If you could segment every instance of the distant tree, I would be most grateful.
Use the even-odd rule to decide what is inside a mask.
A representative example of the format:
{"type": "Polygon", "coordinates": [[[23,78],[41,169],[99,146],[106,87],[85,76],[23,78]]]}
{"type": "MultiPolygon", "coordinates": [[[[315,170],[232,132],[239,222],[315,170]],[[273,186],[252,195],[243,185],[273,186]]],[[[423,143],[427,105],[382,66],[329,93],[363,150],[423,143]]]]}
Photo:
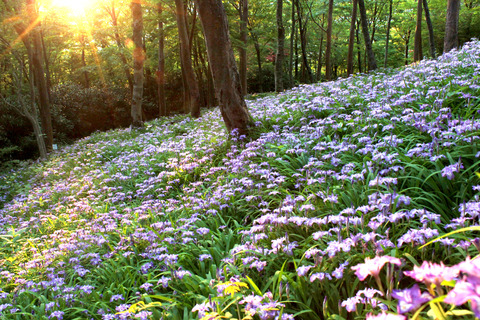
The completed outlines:
{"type": "Polygon", "coordinates": [[[357,15],[357,9],[358,7],[357,0],[352,0],[352,10],[350,27],[349,38],[349,42],[347,58],[347,74],[349,75],[353,74],[353,59],[354,47],[355,35],[357,15]]]}
{"type": "Polygon", "coordinates": [[[191,57],[191,45],[189,39],[187,28],[186,13],[185,6],[183,0],[175,0],[177,25],[180,42],[180,56],[182,69],[182,73],[184,77],[184,83],[186,99],[185,104],[185,110],[191,113],[191,117],[198,118],[200,115],[200,94],[197,79],[193,67],[191,57]]]}
{"type": "Polygon", "coordinates": [[[158,57],[158,69],[156,74],[157,76],[157,92],[158,98],[159,116],[167,116],[168,113],[165,96],[165,55],[164,51],[165,45],[165,35],[163,17],[163,9],[162,4],[160,1],[157,6],[158,16],[158,36],[159,40],[158,57]]]}
{"type": "Polygon", "coordinates": [[[131,8],[133,20],[133,33],[132,38],[134,46],[133,58],[134,62],[134,75],[133,80],[132,103],[131,109],[132,123],[132,127],[139,127],[143,124],[142,113],[142,105],[144,85],[144,74],[143,70],[145,55],[143,48],[143,18],[141,0],[133,0],[131,3],[131,8]]]}
{"type": "Polygon", "coordinates": [[[327,35],[326,46],[326,80],[329,81],[332,79],[332,68],[331,59],[332,43],[332,39],[333,17],[333,0],[329,0],[328,11],[327,35]]]}
{"type": "Polygon", "coordinates": [[[242,91],[242,95],[245,96],[247,93],[247,54],[248,28],[247,30],[248,24],[248,0],[239,0],[238,11],[240,18],[240,35],[239,58],[239,69],[240,79],[242,91]]]}
{"type": "Polygon", "coordinates": [[[221,0],[195,0],[204,32],[208,55],[209,64],[210,64],[214,82],[216,95],[220,105],[220,110],[227,129],[230,133],[233,129],[237,129],[239,134],[248,134],[248,128],[252,120],[241,92],[241,86],[235,60],[229,33],[227,16],[221,0]]]}
{"type": "Polygon", "coordinates": [[[423,7],[424,9],[427,26],[429,33],[429,37],[430,53],[431,57],[435,59],[436,57],[436,52],[434,38],[434,32],[432,23],[430,15],[430,12],[427,0],[423,0],[423,7]]]}
{"type": "Polygon", "coordinates": [[[414,61],[418,61],[422,60],[423,56],[422,45],[422,20],[423,4],[423,0],[417,0],[417,11],[415,36],[414,45],[414,61]]]}
{"type": "Polygon", "coordinates": [[[460,0],[448,0],[447,9],[446,21],[444,43],[444,52],[448,52],[454,48],[458,48],[458,30],[459,18],[460,4],[460,0]]]}
{"type": "Polygon", "coordinates": [[[387,25],[386,34],[385,47],[384,64],[384,68],[387,68],[388,56],[389,47],[390,35],[391,24],[393,12],[393,0],[389,0],[389,13],[387,25]]]}
{"type": "Polygon", "coordinates": [[[276,12],[277,34],[277,47],[275,63],[275,92],[281,92],[284,90],[283,81],[283,64],[284,56],[285,30],[283,24],[283,0],[277,0],[276,12]]]}
{"type": "Polygon", "coordinates": [[[366,52],[368,60],[368,70],[372,71],[377,69],[377,65],[375,57],[373,50],[369,32],[368,27],[368,22],[367,18],[365,5],[364,0],[358,0],[359,9],[361,20],[362,31],[363,33],[366,50],[366,52]]]}

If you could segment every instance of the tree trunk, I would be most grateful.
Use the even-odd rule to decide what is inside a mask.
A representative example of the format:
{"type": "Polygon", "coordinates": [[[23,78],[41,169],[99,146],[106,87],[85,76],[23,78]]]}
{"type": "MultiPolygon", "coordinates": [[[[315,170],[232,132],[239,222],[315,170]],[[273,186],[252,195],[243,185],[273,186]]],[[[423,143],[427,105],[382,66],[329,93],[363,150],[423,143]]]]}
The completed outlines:
{"type": "Polygon", "coordinates": [[[182,69],[182,73],[184,76],[184,83],[186,91],[189,96],[187,100],[189,103],[189,110],[192,117],[196,118],[200,117],[200,97],[198,83],[193,69],[191,57],[191,50],[188,37],[186,17],[186,13],[183,0],[175,0],[177,24],[180,41],[180,53],[182,69]]]}
{"type": "Polygon", "coordinates": [[[165,56],[164,51],[165,43],[165,38],[163,20],[163,8],[161,2],[157,5],[158,15],[159,44],[158,55],[158,69],[156,73],[157,79],[157,88],[158,100],[159,114],[162,118],[162,116],[168,116],[168,111],[165,98],[165,56]]]}
{"type": "Polygon", "coordinates": [[[258,87],[259,92],[263,92],[263,79],[262,60],[260,46],[257,35],[251,30],[250,29],[251,36],[253,40],[256,54],[256,57],[258,69],[258,77],[259,89],[258,87]]]}
{"type": "Polygon", "coordinates": [[[436,58],[436,54],[434,38],[434,32],[429,9],[427,0],[423,0],[423,4],[425,15],[425,17],[429,33],[430,55],[434,59],[436,58]]]}
{"type": "Polygon", "coordinates": [[[321,75],[323,56],[323,46],[324,36],[322,31],[320,42],[318,57],[318,62],[317,67],[316,78],[317,82],[321,81],[321,75]]]}
{"type": "Polygon", "coordinates": [[[293,64],[294,46],[294,40],[296,33],[296,28],[295,21],[296,23],[295,14],[295,6],[294,1],[296,0],[292,0],[291,9],[291,19],[292,27],[290,37],[290,54],[289,69],[289,73],[290,87],[294,87],[293,69],[294,71],[293,64]]]}
{"type": "Polygon", "coordinates": [[[390,39],[390,33],[392,16],[393,8],[393,0],[390,0],[389,7],[389,13],[387,25],[386,36],[385,52],[384,61],[384,68],[386,68],[387,67],[388,59],[389,41],[390,39]]]}
{"type": "Polygon", "coordinates": [[[368,60],[368,69],[369,71],[376,70],[377,66],[375,56],[373,50],[372,45],[369,34],[368,25],[364,0],[358,0],[359,10],[361,18],[361,23],[364,40],[366,49],[366,53],[368,60]]]}
{"type": "Polygon", "coordinates": [[[307,73],[307,78],[308,76],[307,82],[311,83],[313,80],[312,72],[308,63],[306,45],[307,47],[306,28],[306,21],[304,24],[303,17],[300,5],[299,0],[296,0],[297,11],[298,15],[299,27],[301,44],[302,56],[303,67],[307,73]]]}
{"type": "Polygon", "coordinates": [[[444,43],[444,51],[445,53],[455,48],[458,48],[458,28],[460,5],[460,0],[448,0],[446,21],[444,43]]]}
{"type": "Polygon", "coordinates": [[[422,32],[422,14],[423,10],[422,6],[423,2],[422,0],[417,0],[417,9],[416,28],[415,32],[414,49],[414,62],[422,60],[423,56],[422,45],[422,36],[421,38],[422,32]]]}
{"type": "Polygon", "coordinates": [[[333,0],[329,0],[328,11],[327,33],[326,48],[326,80],[328,81],[332,80],[332,67],[331,62],[332,40],[332,35],[333,13],[333,0]]]}
{"type": "Polygon", "coordinates": [[[229,33],[228,22],[224,7],[220,0],[195,0],[204,32],[209,62],[212,72],[216,95],[219,101],[221,113],[227,129],[230,133],[235,128],[241,136],[248,134],[248,129],[252,119],[248,110],[245,102],[241,93],[241,87],[229,33]]]}
{"type": "Polygon", "coordinates": [[[239,67],[240,79],[242,91],[242,95],[245,96],[247,93],[247,45],[248,35],[247,31],[248,15],[248,0],[240,0],[239,8],[240,18],[240,36],[239,57],[239,67]]]}
{"type": "Polygon", "coordinates": [[[38,13],[36,10],[35,0],[27,0],[27,9],[30,16],[31,22],[34,27],[30,32],[32,37],[33,43],[32,63],[34,71],[35,82],[37,86],[39,98],[40,112],[40,117],[45,136],[45,142],[48,153],[53,150],[53,130],[51,117],[49,96],[47,82],[46,82],[44,70],[42,62],[42,46],[39,32],[37,28],[38,24],[38,13]]]}
{"type": "Polygon", "coordinates": [[[276,16],[277,32],[277,48],[275,64],[275,92],[283,92],[284,88],[283,83],[283,68],[284,50],[285,34],[285,30],[283,26],[283,0],[277,0],[276,16]]]}
{"type": "Polygon", "coordinates": [[[134,77],[132,96],[132,105],[131,109],[132,123],[132,127],[139,127],[143,125],[142,112],[143,86],[144,81],[143,66],[145,58],[145,54],[143,48],[142,33],[143,35],[143,18],[141,0],[134,0],[131,2],[131,6],[133,21],[133,34],[132,38],[134,45],[133,59],[134,59],[134,77]]]}
{"type": "MultiPolygon", "coordinates": [[[[353,58],[355,41],[355,37],[357,14],[357,9],[358,7],[357,0],[353,0],[352,3],[352,11],[350,29],[349,38],[349,42],[347,58],[347,75],[352,75],[353,73],[353,58]]],[[[387,32],[387,36],[388,38],[388,34],[387,32]]]]}
{"type": "Polygon", "coordinates": [[[123,52],[124,48],[124,45],[121,39],[118,29],[118,20],[114,2],[113,0],[111,8],[107,7],[105,8],[108,14],[110,15],[114,32],[114,36],[117,46],[119,50],[119,54],[121,61],[123,65],[124,72],[131,92],[133,89],[133,80],[128,61],[123,52]]]}
{"type": "Polygon", "coordinates": [[[408,30],[408,31],[405,37],[405,65],[408,65],[409,63],[409,54],[408,56],[409,48],[409,42],[411,34],[411,30],[408,30]]]}
{"type": "Polygon", "coordinates": [[[360,25],[359,21],[357,21],[356,36],[357,47],[357,51],[358,69],[359,73],[362,73],[362,67],[361,50],[361,44],[359,35],[359,31],[360,25]]]}

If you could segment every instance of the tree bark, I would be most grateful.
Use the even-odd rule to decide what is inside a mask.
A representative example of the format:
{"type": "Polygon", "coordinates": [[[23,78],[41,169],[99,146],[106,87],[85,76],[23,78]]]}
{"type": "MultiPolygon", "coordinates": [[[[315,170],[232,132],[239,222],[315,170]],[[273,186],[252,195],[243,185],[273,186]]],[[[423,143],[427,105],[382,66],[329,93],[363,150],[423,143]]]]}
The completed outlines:
{"type": "Polygon", "coordinates": [[[368,71],[372,71],[377,69],[377,65],[371,42],[368,28],[368,24],[364,0],[358,0],[359,10],[361,18],[361,23],[364,40],[366,49],[366,53],[368,60],[368,71]]]}
{"type": "MultiPolygon", "coordinates": [[[[349,42],[347,58],[347,75],[352,75],[353,73],[353,57],[355,41],[355,37],[357,14],[357,6],[358,8],[357,0],[353,0],[352,3],[352,9],[351,20],[349,38],[349,42]]],[[[387,36],[388,38],[388,34],[387,32],[387,36]]]]}
{"type": "Polygon", "coordinates": [[[458,48],[458,28],[460,5],[460,0],[448,0],[447,8],[446,25],[445,29],[444,46],[444,51],[445,53],[455,48],[458,48]]]}
{"type": "Polygon", "coordinates": [[[306,29],[306,22],[303,21],[303,17],[300,5],[299,0],[296,0],[297,11],[298,15],[299,27],[301,44],[302,56],[303,67],[307,73],[307,78],[308,76],[307,82],[311,83],[313,80],[312,72],[309,65],[307,57],[307,52],[306,48],[307,44],[306,29]]]}
{"type": "Polygon", "coordinates": [[[43,57],[41,40],[38,28],[38,14],[36,7],[35,0],[27,0],[27,10],[30,16],[30,21],[34,28],[30,31],[33,42],[32,63],[34,71],[35,82],[37,86],[39,98],[40,114],[41,121],[45,136],[45,142],[48,153],[53,150],[53,131],[50,107],[49,94],[42,61],[42,55],[43,57]]]}
{"type": "Polygon", "coordinates": [[[284,50],[285,34],[285,30],[283,26],[283,0],[277,0],[276,16],[277,32],[277,48],[275,64],[275,74],[274,72],[275,80],[275,92],[283,92],[284,88],[283,83],[283,68],[284,50]]]}
{"type": "Polygon", "coordinates": [[[333,0],[329,0],[328,11],[328,16],[327,21],[328,19],[327,28],[326,53],[326,80],[328,81],[332,80],[332,67],[331,62],[332,40],[332,36],[333,14],[333,0]]]}
{"type": "Polygon", "coordinates": [[[211,69],[217,98],[219,101],[221,113],[227,129],[231,133],[235,128],[240,135],[247,135],[249,126],[252,121],[251,117],[241,93],[241,87],[238,74],[229,33],[227,17],[221,0],[195,0],[204,32],[209,62],[211,69]]]}
{"type": "Polygon", "coordinates": [[[423,56],[422,45],[422,36],[421,38],[422,30],[422,19],[423,5],[423,1],[421,0],[417,0],[417,7],[416,28],[415,32],[414,49],[414,62],[422,60],[423,56]]]}
{"type": "Polygon", "coordinates": [[[157,85],[158,102],[159,114],[160,117],[164,116],[168,116],[168,111],[165,98],[165,56],[164,52],[165,42],[165,37],[163,21],[163,8],[161,2],[159,2],[157,7],[158,15],[159,49],[158,47],[158,69],[156,73],[157,85]]]}
{"type": "Polygon", "coordinates": [[[257,36],[253,30],[250,30],[251,37],[254,43],[255,53],[256,51],[256,56],[258,71],[258,75],[259,89],[258,87],[259,92],[263,92],[263,78],[262,61],[260,45],[258,41],[258,37],[257,36]]]}
{"type": "Polygon", "coordinates": [[[239,48],[239,69],[240,79],[242,91],[242,95],[245,96],[247,93],[247,45],[248,35],[247,31],[248,15],[248,0],[240,0],[239,8],[240,18],[240,42],[241,44],[239,48]]]}
{"type": "Polygon", "coordinates": [[[134,70],[131,113],[132,119],[132,127],[139,127],[143,125],[142,112],[143,88],[144,79],[143,68],[145,58],[145,54],[143,48],[142,33],[143,35],[143,18],[141,0],[134,0],[131,2],[131,6],[133,21],[133,34],[132,38],[134,45],[133,59],[134,61],[134,70]]]}
{"type": "Polygon", "coordinates": [[[389,3],[389,13],[387,25],[386,36],[385,50],[384,63],[384,68],[386,68],[387,67],[388,59],[389,41],[390,39],[390,34],[391,24],[393,9],[393,0],[390,0],[389,3]]]}
{"type": "Polygon", "coordinates": [[[293,64],[294,46],[294,39],[296,36],[296,26],[295,21],[296,23],[295,14],[295,6],[294,1],[296,0],[292,0],[291,3],[291,21],[292,27],[290,37],[290,54],[289,69],[289,73],[290,87],[294,87],[293,69],[294,70],[293,64]]]}
{"type": "Polygon", "coordinates": [[[316,78],[317,82],[321,81],[321,75],[323,56],[323,46],[324,36],[323,32],[322,32],[320,40],[320,44],[319,49],[317,67],[316,78]]]}
{"type": "Polygon", "coordinates": [[[405,36],[405,65],[408,65],[409,63],[409,54],[408,56],[409,48],[409,42],[411,35],[411,30],[408,30],[408,31],[405,36]]]}
{"type": "Polygon", "coordinates": [[[200,117],[200,103],[201,105],[198,83],[193,69],[191,57],[191,50],[188,37],[186,17],[186,13],[183,0],[175,0],[176,10],[176,15],[178,30],[180,41],[180,53],[182,68],[182,73],[184,76],[184,84],[186,88],[186,92],[189,96],[187,100],[189,103],[188,107],[192,117],[196,118],[200,117]]]}
{"type": "Polygon", "coordinates": [[[423,0],[423,4],[425,15],[426,22],[429,33],[430,55],[434,60],[436,57],[436,52],[434,38],[434,32],[429,9],[427,0],[423,0]]]}

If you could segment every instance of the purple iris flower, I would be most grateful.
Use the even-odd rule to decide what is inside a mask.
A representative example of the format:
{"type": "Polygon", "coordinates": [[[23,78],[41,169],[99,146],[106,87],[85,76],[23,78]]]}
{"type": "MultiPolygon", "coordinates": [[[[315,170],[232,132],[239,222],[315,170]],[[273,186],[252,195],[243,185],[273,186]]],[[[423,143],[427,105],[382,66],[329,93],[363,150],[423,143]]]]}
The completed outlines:
{"type": "Polygon", "coordinates": [[[358,278],[362,281],[364,280],[370,275],[374,277],[377,277],[384,264],[388,262],[397,265],[401,265],[401,260],[397,258],[389,256],[382,256],[380,257],[378,256],[372,259],[368,258],[365,259],[365,263],[359,264],[352,267],[352,271],[353,269],[358,278]]]}
{"type": "Polygon", "coordinates": [[[383,312],[377,315],[373,315],[372,313],[367,314],[366,316],[366,320],[405,320],[407,319],[405,316],[396,314],[386,313],[385,311],[381,311],[383,312]]]}
{"type": "Polygon", "coordinates": [[[401,290],[394,290],[391,296],[398,300],[397,312],[401,314],[416,310],[423,304],[431,299],[431,296],[427,293],[422,293],[417,283],[412,288],[401,290]]]}
{"type": "Polygon", "coordinates": [[[414,265],[414,269],[411,271],[405,271],[404,274],[420,282],[423,282],[427,285],[434,284],[438,286],[445,280],[449,281],[454,279],[458,273],[458,267],[447,267],[442,263],[438,264],[424,261],[420,267],[414,265]]]}

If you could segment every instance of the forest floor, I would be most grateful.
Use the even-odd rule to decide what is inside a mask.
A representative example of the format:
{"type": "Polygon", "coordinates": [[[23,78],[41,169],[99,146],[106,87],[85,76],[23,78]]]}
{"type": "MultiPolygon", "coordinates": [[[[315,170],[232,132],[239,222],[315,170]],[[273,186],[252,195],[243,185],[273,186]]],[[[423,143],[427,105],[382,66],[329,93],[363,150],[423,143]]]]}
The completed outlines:
{"type": "Polygon", "coordinates": [[[277,95],[258,96],[247,103],[256,122],[250,138],[227,135],[218,109],[204,111],[200,120],[181,116],[154,120],[138,130],[126,129],[94,134],[52,154],[47,162],[25,163],[0,179],[0,319],[349,319],[379,316],[404,319],[396,314],[447,317],[451,315],[478,316],[480,265],[466,258],[477,256],[480,206],[480,145],[480,41],[472,41],[457,51],[398,70],[385,70],[326,83],[301,86],[277,95]],[[461,284],[469,296],[453,299],[461,284]]]}

